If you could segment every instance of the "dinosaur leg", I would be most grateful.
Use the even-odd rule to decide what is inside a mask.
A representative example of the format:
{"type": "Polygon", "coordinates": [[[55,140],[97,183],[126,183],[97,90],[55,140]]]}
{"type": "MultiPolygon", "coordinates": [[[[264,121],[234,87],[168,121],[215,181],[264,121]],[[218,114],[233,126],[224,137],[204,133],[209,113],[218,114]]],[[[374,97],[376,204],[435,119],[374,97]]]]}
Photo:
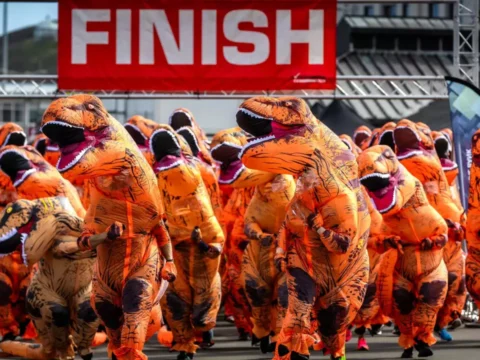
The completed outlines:
{"type": "Polygon", "coordinates": [[[20,334],[23,339],[33,339],[37,336],[32,322],[28,316],[25,305],[26,303],[26,295],[28,287],[31,281],[31,275],[29,274],[22,279],[19,285],[18,294],[18,298],[14,305],[13,310],[15,317],[20,323],[20,334]]]}
{"type": "Polygon", "coordinates": [[[247,333],[251,333],[252,327],[250,316],[250,311],[248,302],[242,282],[241,269],[233,264],[228,265],[228,273],[230,281],[230,287],[229,291],[231,295],[233,309],[234,315],[235,325],[240,334],[243,332],[247,333]]]}
{"type": "Polygon", "coordinates": [[[193,294],[194,289],[190,285],[188,274],[190,258],[188,253],[174,251],[174,256],[178,271],[177,277],[175,281],[169,285],[165,295],[166,301],[164,299],[166,319],[173,334],[173,350],[186,352],[191,354],[195,352],[197,348],[195,344],[195,333],[191,319],[192,312],[193,294]]]}
{"type": "Polygon", "coordinates": [[[10,333],[13,338],[18,334],[19,330],[18,324],[15,319],[14,314],[12,308],[12,303],[13,285],[11,280],[7,274],[0,272],[0,335],[4,336],[10,333]]]}
{"type": "Polygon", "coordinates": [[[271,330],[271,316],[272,294],[274,289],[271,283],[263,277],[260,270],[262,267],[268,270],[272,264],[268,261],[269,259],[261,254],[262,250],[259,241],[253,241],[250,242],[244,253],[242,268],[242,273],[244,280],[245,292],[251,308],[253,326],[252,333],[259,339],[269,337],[271,330]]]}
{"type": "Polygon", "coordinates": [[[287,312],[288,306],[288,297],[287,274],[282,272],[278,277],[277,284],[277,302],[275,303],[276,307],[276,316],[274,320],[275,321],[274,334],[272,341],[275,342],[282,328],[283,323],[287,312]]]}
{"type": "Polygon", "coordinates": [[[465,268],[466,278],[466,286],[468,291],[472,298],[475,302],[478,308],[480,308],[480,249],[475,248],[471,246],[468,249],[465,268]]]}
{"type": "Polygon", "coordinates": [[[450,241],[444,249],[444,258],[448,272],[448,291],[445,303],[438,313],[437,322],[438,329],[444,329],[450,322],[459,318],[464,307],[466,299],[465,276],[465,258],[460,244],[457,244],[450,241]]]}
{"type": "Polygon", "coordinates": [[[314,338],[309,334],[310,330],[310,316],[314,303],[316,292],[316,285],[314,281],[307,272],[300,268],[295,267],[287,269],[288,299],[288,307],[282,328],[277,340],[277,344],[276,353],[274,359],[289,359],[294,354],[309,357],[309,346],[314,343],[314,338]]]}
{"type": "Polygon", "coordinates": [[[401,333],[398,341],[399,345],[405,350],[412,349],[415,344],[414,336],[413,315],[416,297],[415,292],[414,285],[399,273],[395,273],[393,280],[393,303],[392,316],[396,326],[398,326],[400,333],[401,333]]]}
{"type": "Polygon", "coordinates": [[[420,341],[430,346],[435,344],[436,340],[433,334],[436,321],[437,313],[444,303],[446,297],[448,286],[448,276],[445,264],[442,260],[438,267],[433,271],[419,280],[416,285],[416,291],[418,294],[417,303],[413,315],[413,325],[415,328],[414,336],[417,342],[420,341]]]}
{"type": "Polygon", "coordinates": [[[91,283],[88,288],[84,289],[74,296],[71,302],[73,309],[71,319],[71,326],[75,344],[77,345],[78,353],[83,359],[87,359],[92,355],[91,346],[100,322],[100,321],[91,305],[90,296],[91,298],[91,283]]]}

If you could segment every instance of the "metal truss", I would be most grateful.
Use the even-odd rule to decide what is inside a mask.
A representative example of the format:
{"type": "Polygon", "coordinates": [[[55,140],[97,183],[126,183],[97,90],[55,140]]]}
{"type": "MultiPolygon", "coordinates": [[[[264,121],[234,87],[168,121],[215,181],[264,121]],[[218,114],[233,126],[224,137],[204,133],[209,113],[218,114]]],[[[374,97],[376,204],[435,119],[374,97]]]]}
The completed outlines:
{"type": "Polygon", "coordinates": [[[243,99],[254,96],[262,95],[275,96],[290,95],[308,99],[342,99],[346,100],[363,99],[378,99],[427,100],[448,99],[444,76],[373,76],[353,75],[337,76],[336,91],[305,90],[295,91],[266,91],[251,93],[231,91],[215,92],[183,92],[169,93],[153,91],[140,91],[128,92],[113,90],[83,91],[65,91],[57,89],[57,75],[0,75],[0,99],[50,99],[69,96],[76,93],[87,93],[96,95],[104,99],[243,99]]]}
{"type": "Polygon", "coordinates": [[[480,72],[479,61],[479,32],[480,28],[479,21],[479,11],[480,9],[479,0],[460,0],[454,4],[454,42],[453,46],[454,58],[454,64],[459,76],[465,78],[477,86],[479,86],[479,76],[480,72]]]}

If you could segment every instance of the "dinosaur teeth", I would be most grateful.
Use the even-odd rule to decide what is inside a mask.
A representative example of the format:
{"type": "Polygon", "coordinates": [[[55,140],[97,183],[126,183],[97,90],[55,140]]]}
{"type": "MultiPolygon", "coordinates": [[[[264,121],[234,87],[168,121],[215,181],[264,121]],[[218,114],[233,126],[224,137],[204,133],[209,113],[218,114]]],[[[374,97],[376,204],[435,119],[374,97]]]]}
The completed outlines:
{"type": "Polygon", "coordinates": [[[25,247],[25,243],[28,236],[27,234],[23,234],[22,232],[21,236],[22,250],[22,257],[24,265],[28,266],[27,253],[26,255],[25,247]]]}
{"type": "Polygon", "coordinates": [[[234,182],[239,176],[241,173],[245,168],[245,167],[242,163],[242,165],[235,173],[232,178],[225,180],[220,177],[218,180],[219,183],[224,184],[230,184],[234,182]]]}
{"type": "Polygon", "coordinates": [[[62,158],[61,156],[57,164],[57,169],[61,172],[63,172],[71,168],[76,164],[77,164],[87,151],[93,148],[92,146],[88,146],[88,147],[79,152],[72,161],[65,166],[61,168],[59,166],[62,158]]]}
{"type": "Polygon", "coordinates": [[[273,135],[267,135],[269,136],[259,137],[258,137],[253,140],[252,140],[242,148],[242,151],[238,154],[239,158],[241,158],[245,152],[246,150],[255,145],[257,145],[261,143],[275,139],[275,136],[273,135]]]}
{"type": "Polygon", "coordinates": [[[420,150],[413,150],[402,154],[398,154],[397,156],[398,160],[400,160],[412,157],[416,155],[422,155],[422,151],[420,150]]]}
{"type": "Polygon", "coordinates": [[[5,144],[9,144],[8,143],[10,139],[11,135],[15,134],[19,134],[23,136],[25,140],[24,141],[24,146],[27,145],[27,137],[25,133],[21,131],[15,131],[10,133],[9,133],[3,143],[2,146],[5,144]]]}
{"type": "Polygon", "coordinates": [[[36,170],[32,168],[24,172],[21,178],[17,180],[13,183],[13,186],[16,187],[20,186],[25,180],[28,176],[37,171],[36,170]]]}
{"type": "Polygon", "coordinates": [[[128,123],[124,125],[125,128],[129,127],[134,129],[135,130],[142,136],[144,140],[147,140],[147,138],[141,131],[138,127],[132,124],[128,123]]]}
{"type": "Polygon", "coordinates": [[[264,117],[257,114],[245,108],[239,108],[238,111],[240,111],[251,117],[259,119],[268,120],[272,121],[274,119],[270,118],[264,117]]]}
{"type": "Polygon", "coordinates": [[[50,151],[52,152],[59,151],[59,147],[54,145],[50,145],[46,147],[46,151],[50,151]]]}
{"type": "Polygon", "coordinates": [[[373,178],[378,177],[376,178],[388,179],[390,178],[390,174],[374,173],[370,174],[368,174],[360,178],[360,181],[362,181],[366,179],[373,178]]]}
{"type": "Polygon", "coordinates": [[[42,131],[43,133],[43,129],[48,126],[56,125],[70,128],[74,128],[84,130],[84,128],[79,126],[72,125],[63,121],[52,121],[42,126],[42,131]]]}
{"type": "Polygon", "coordinates": [[[13,228],[6,233],[0,237],[0,242],[8,240],[17,234],[17,232],[16,228],[13,228]]]}
{"type": "Polygon", "coordinates": [[[180,144],[179,144],[177,139],[175,135],[170,131],[165,129],[159,129],[152,133],[152,134],[150,138],[149,143],[150,150],[153,154],[154,153],[153,146],[153,140],[155,136],[156,135],[162,133],[167,133],[172,139],[179,149],[180,148],[181,148],[180,144]]]}
{"type": "Polygon", "coordinates": [[[155,167],[155,171],[158,172],[159,172],[171,169],[178,166],[182,163],[182,159],[179,159],[173,163],[162,167],[158,166],[159,167],[155,167]]]}

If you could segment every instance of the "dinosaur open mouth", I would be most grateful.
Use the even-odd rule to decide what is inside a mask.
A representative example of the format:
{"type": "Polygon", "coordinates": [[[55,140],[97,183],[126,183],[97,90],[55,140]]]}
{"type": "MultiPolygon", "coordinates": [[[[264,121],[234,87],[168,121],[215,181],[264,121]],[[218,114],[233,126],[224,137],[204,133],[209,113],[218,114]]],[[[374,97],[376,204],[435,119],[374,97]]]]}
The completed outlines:
{"type": "Polygon", "coordinates": [[[124,126],[127,131],[141,150],[145,150],[148,149],[148,140],[146,136],[142,133],[138,127],[132,124],[128,123],[124,125],[124,126]]]}
{"type": "Polygon", "coordinates": [[[55,143],[51,142],[50,141],[47,147],[46,145],[46,152],[56,152],[60,151],[60,147],[55,143]]]}
{"type": "Polygon", "coordinates": [[[246,108],[239,108],[236,116],[237,124],[245,131],[254,137],[248,139],[248,144],[244,146],[239,156],[241,158],[246,151],[251,148],[272,140],[282,138],[291,135],[297,135],[307,127],[303,125],[298,125],[286,126],[278,123],[271,118],[264,117],[246,108]]]}
{"type": "Polygon", "coordinates": [[[11,145],[22,146],[26,145],[26,134],[23,132],[19,131],[15,131],[8,134],[2,146],[11,145]]]}
{"type": "Polygon", "coordinates": [[[32,174],[37,171],[33,165],[28,159],[18,152],[16,150],[12,149],[3,152],[0,156],[0,168],[11,180],[15,188],[19,186],[32,174]]]}
{"type": "Polygon", "coordinates": [[[380,145],[384,145],[389,146],[394,152],[395,150],[395,144],[393,136],[393,130],[386,130],[380,135],[379,142],[380,145]]]}
{"type": "Polygon", "coordinates": [[[169,119],[169,123],[174,130],[178,130],[183,127],[190,127],[194,126],[192,118],[190,114],[181,110],[178,110],[171,115],[169,119]]]}
{"type": "Polygon", "coordinates": [[[418,155],[422,155],[421,145],[421,140],[418,136],[413,130],[408,127],[404,126],[400,126],[394,129],[393,135],[394,141],[397,147],[397,158],[400,160],[409,158],[418,155]]]}
{"type": "Polygon", "coordinates": [[[12,253],[21,249],[23,261],[26,266],[28,263],[26,254],[23,247],[28,236],[32,230],[34,223],[33,218],[29,218],[31,219],[24,225],[18,228],[7,229],[5,233],[0,236],[0,240],[2,251],[0,255],[7,255],[12,253]]]}
{"type": "Polygon", "coordinates": [[[441,166],[442,164],[442,169],[445,171],[449,171],[454,170],[458,168],[458,165],[454,162],[447,158],[440,158],[441,166]]]}
{"type": "Polygon", "coordinates": [[[397,182],[395,177],[390,176],[390,174],[374,173],[363,176],[360,180],[362,184],[367,190],[377,210],[381,213],[385,213],[392,209],[396,202],[396,186],[397,182]]]}
{"type": "Polygon", "coordinates": [[[200,151],[200,146],[194,133],[191,127],[185,126],[183,126],[177,130],[177,133],[181,135],[186,140],[190,147],[194,156],[197,157],[200,151]]]}
{"type": "Polygon", "coordinates": [[[154,169],[155,173],[168,170],[179,166],[183,160],[180,145],[176,137],[172,132],[165,129],[157,129],[152,135],[150,141],[150,149],[154,155],[156,161],[154,165],[154,169]]]}
{"type": "Polygon", "coordinates": [[[359,146],[367,139],[370,137],[370,133],[366,131],[362,130],[361,130],[359,131],[358,131],[354,134],[353,139],[356,145],[359,146]]]}
{"type": "Polygon", "coordinates": [[[45,124],[42,128],[42,132],[55,143],[58,144],[61,155],[57,164],[57,169],[61,172],[67,171],[77,164],[89,150],[94,148],[94,144],[96,143],[95,134],[79,126],[72,125],[62,120],[56,120],[45,124]]]}
{"type": "Polygon", "coordinates": [[[38,140],[35,145],[35,149],[43,156],[45,153],[47,145],[47,139],[43,138],[39,140],[38,140]]]}
{"type": "Polygon", "coordinates": [[[239,155],[242,150],[241,146],[229,142],[225,142],[215,146],[211,151],[212,156],[220,165],[220,173],[219,177],[218,182],[222,184],[232,184],[240,175],[245,168],[240,159],[239,160],[239,155]]]}
{"type": "Polygon", "coordinates": [[[435,149],[440,159],[448,159],[450,158],[451,150],[452,150],[449,142],[446,137],[443,136],[439,137],[435,140],[435,149]]]}

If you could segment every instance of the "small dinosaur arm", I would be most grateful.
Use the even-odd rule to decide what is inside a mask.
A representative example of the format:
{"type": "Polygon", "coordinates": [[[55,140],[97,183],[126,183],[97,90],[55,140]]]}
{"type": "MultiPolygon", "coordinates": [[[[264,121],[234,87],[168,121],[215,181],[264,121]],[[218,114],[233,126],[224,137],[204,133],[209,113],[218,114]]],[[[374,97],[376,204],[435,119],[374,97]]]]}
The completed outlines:
{"type": "Polygon", "coordinates": [[[162,219],[163,209],[155,175],[133,140],[124,127],[109,114],[98,97],[87,95],[77,95],[55,100],[46,110],[42,120],[42,132],[59,145],[61,154],[57,168],[66,179],[88,180],[90,203],[85,220],[84,238],[105,231],[109,223],[120,220],[127,228],[115,242],[103,243],[98,246],[92,300],[96,312],[106,326],[109,342],[108,351],[119,359],[146,358],[142,351],[147,336],[158,329],[149,328],[149,323],[159,325],[159,320],[152,317],[159,315],[157,298],[159,287],[158,279],[161,266],[158,255],[158,248],[167,260],[161,271],[161,277],[168,281],[174,280],[176,271],[174,266],[170,239],[162,219]]]}
{"type": "Polygon", "coordinates": [[[180,138],[169,125],[157,124],[157,128],[152,135],[150,141],[150,148],[155,157],[154,170],[158,179],[158,187],[164,204],[168,228],[173,244],[173,252],[177,265],[180,269],[176,281],[170,285],[162,302],[166,312],[167,321],[173,333],[173,349],[188,354],[194,354],[198,347],[195,343],[195,331],[208,331],[214,328],[220,304],[220,276],[218,272],[220,257],[224,243],[224,235],[212,209],[209,196],[199,170],[191,154],[182,149],[180,138]]]}
{"type": "Polygon", "coordinates": [[[453,320],[459,318],[463,310],[466,298],[466,291],[464,282],[465,274],[465,260],[461,243],[465,236],[465,218],[463,208],[459,207],[453,198],[450,186],[444,173],[442,163],[438,157],[435,148],[435,143],[432,137],[431,132],[427,125],[420,123],[414,123],[405,119],[400,121],[394,132],[394,136],[400,161],[410,173],[419,179],[423,186],[430,203],[446,221],[449,228],[448,241],[444,249],[444,258],[449,274],[449,285],[447,297],[444,305],[438,314],[437,321],[438,328],[443,328],[453,320]]]}
{"type": "Polygon", "coordinates": [[[345,333],[362,304],[368,278],[368,255],[366,249],[370,219],[358,180],[358,171],[354,156],[337,136],[314,117],[304,100],[292,97],[278,98],[258,97],[244,101],[237,114],[237,122],[241,128],[255,137],[242,149],[241,160],[247,167],[270,172],[298,176],[296,193],[290,205],[304,222],[306,236],[295,244],[296,254],[289,255],[287,279],[293,285],[289,295],[288,311],[279,337],[275,359],[284,359],[300,355],[308,357],[308,347],[312,341],[309,326],[296,326],[300,323],[307,325],[313,308],[320,322],[319,330],[322,340],[334,359],[343,357],[345,353],[345,333]],[[330,313],[338,314],[331,318],[330,313]]]}
{"type": "Polygon", "coordinates": [[[399,343],[402,348],[409,349],[421,341],[429,345],[436,343],[433,333],[436,315],[442,306],[447,292],[447,272],[443,257],[443,248],[447,241],[447,227],[445,222],[435,209],[429,204],[421,183],[415,178],[400,164],[392,150],[386,146],[378,145],[365,150],[358,158],[361,183],[367,190],[378,211],[382,214],[384,223],[391,233],[387,236],[378,237],[377,248],[379,252],[385,252],[377,283],[379,300],[384,314],[393,318],[401,333],[399,343]]]}
{"type": "MultiPolygon", "coordinates": [[[[40,266],[27,290],[27,309],[34,323],[39,336],[40,344],[31,344],[13,341],[0,342],[0,350],[13,355],[36,359],[65,358],[75,356],[73,345],[77,347],[80,355],[85,359],[91,358],[91,345],[99,323],[89,302],[95,252],[90,251],[82,252],[77,240],[83,229],[83,220],[75,215],[71,206],[65,197],[53,197],[36,200],[19,200],[8,205],[0,215],[0,254],[8,254],[14,251],[20,251],[24,262],[30,268],[42,259],[40,266]]],[[[92,249],[108,239],[110,241],[121,235],[122,229],[121,224],[114,223],[107,232],[91,237],[92,249]]]]}
{"type": "Polygon", "coordinates": [[[238,157],[242,147],[247,141],[246,135],[240,128],[231,128],[216,133],[212,139],[212,156],[220,165],[220,171],[218,181],[222,188],[234,188],[225,206],[220,218],[224,232],[227,236],[225,250],[225,272],[222,277],[222,291],[227,309],[229,305],[234,313],[235,325],[239,333],[251,333],[252,328],[251,315],[251,308],[244,287],[244,280],[242,274],[242,263],[245,249],[248,244],[248,239],[244,231],[245,224],[244,219],[245,213],[253,194],[254,186],[244,187],[234,187],[233,183],[237,181],[245,169],[238,157]]]}
{"type": "Polygon", "coordinates": [[[470,170],[470,183],[468,205],[468,214],[466,230],[466,237],[468,249],[466,261],[466,286],[470,295],[471,295],[478,307],[480,307],[480,185],[480,130],[477,130],[472,138],[472,149],[473,161],[470,170]]]}

